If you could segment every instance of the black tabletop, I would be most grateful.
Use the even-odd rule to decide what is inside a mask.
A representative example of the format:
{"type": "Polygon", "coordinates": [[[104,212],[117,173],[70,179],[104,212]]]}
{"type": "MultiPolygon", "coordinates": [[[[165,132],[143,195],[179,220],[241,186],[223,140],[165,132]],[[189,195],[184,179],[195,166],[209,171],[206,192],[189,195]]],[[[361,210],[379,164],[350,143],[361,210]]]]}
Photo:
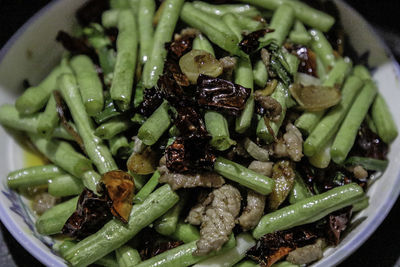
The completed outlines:
{"type": "MultiPolygon", "coordinates": [[[[359,249],[343,262],[340,266],[363,266],[368,267],[385,266],[396,266],[400,267],[400,200],[398,200],[385,220],[368,240],[359,249]]],[[[371,22],[378,33],[386,42],[395,54],[397,60],[400,61],[400,34],[398,0],[373,1],[365,0],[347,0],[348,3],[354,7],[371,22]]],[[[50,1],[46,0],[25,1],[23,0],[0,0],[0,47],[4,45],[14,32],[30,17],[42,7],[50,1]]],[[[43,266],[33,257],[12,237],[3,224],[0,223],[0,266],[43,266]]]]}

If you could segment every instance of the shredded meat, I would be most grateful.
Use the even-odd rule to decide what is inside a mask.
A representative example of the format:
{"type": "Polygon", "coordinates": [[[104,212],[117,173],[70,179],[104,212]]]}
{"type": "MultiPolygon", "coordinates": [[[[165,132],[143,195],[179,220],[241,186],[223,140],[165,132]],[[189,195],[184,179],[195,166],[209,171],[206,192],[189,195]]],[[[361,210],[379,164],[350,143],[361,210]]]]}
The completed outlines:
{"type": "Polygon", "coordinates": [[[273,162],[266,162],[256,161],[252,161],[248,167],[248,169],[252,170],[258,173],[266,176],[271,177],[272,173],[273,162]]]}
{"type": "Polygon", "coordinates": [[[282,112],[282,107],[279,102],[270,96],[263,95],[263,94],[258,91],[256,91],[254,95],[256,100],[260,107],[259,110],[262,114],[260,115],[266,115],[270,120],[274,121],[278,121],[282,112]]]}
{"type": "Polygon", "coordinates": [[[219,60],[219,61],[222,65],[223,69],[223,73],[222,75],[223,79],[229,80],[232,81],[233,72],[237,63],[237,59],[234,57],[227,56],[220,59],[219,60]]]}
{"type": "Polygon", "coordinates": [[[187,173],[178,173],[170,172],[166,166],[162,166],[157,169],[161,175],[159,179],[160,183],[168,183],[174,191],[180,188],[208,187],[213,188],[218,188],[222,186],[225,182],[223,178],[219,175],[213,172],[206,172],[193,174],[187,173]]]}
{"type": "Polygon", "coordinates": [[[225,242],[227,242],[232,231],[235,225],[235,220],[239,213],[240,212],[241,198],[240,192],[234,187],[230,185],[225,185],[220,188],[213,191],[209,194],[205,201],[203,201],[200,205],[204,207],[202,208],[197,204],[190,213],[187,221],[191,221],[198,222],[199,214],[202,214],[201,219],[200,240],[197,241],[197,249],[194,253],[194,255],[205,255],[214,250],[219,250],[225,242]]]}
{"type": "Polygon", "coordinates": [[[360,179],[364,179],[368,177],[368,172],[361,166],[359,165],[354,167],[353,171],[355,178],[360,179]]]}
{"type": "Polygon", "coordinates": [[[247,199],[247,204],[238,220],[244,231],[247,231],[253,229],[259,222],[263,214],[265,206],[266,198],[266,196],[260,194],[252,190],[248,190],[247,199]]]}
{"type": "Polygon", "coordinates": [[[193,225],[199,225],[201,224],[203,215],[205,210],[205,206],[201,203],[199,203],[192,207],[185,221],[193,225]]]}
{"type": "Polygon", "coordinates": [[[299,162],[303,156],[302,152],[303,142],[302,136],[300,131],[292,124],[288,123],[286,126],[286,132],[283,136],[283,140],[280,140],[274,144],[274,156],[278,158],[286,157],[290,157],[294,161],[299,162]]]}
{"type": "Polygon", "coordinates": [[[298,248],[293,251],[290,252],[287,257],[286,260],[294,264],[299,265],[308,264],[318,260],[322,258],[323,256],[324,240],[320,238],[320,239],[317,240],[315,244],[313,244],[298,248]]]}

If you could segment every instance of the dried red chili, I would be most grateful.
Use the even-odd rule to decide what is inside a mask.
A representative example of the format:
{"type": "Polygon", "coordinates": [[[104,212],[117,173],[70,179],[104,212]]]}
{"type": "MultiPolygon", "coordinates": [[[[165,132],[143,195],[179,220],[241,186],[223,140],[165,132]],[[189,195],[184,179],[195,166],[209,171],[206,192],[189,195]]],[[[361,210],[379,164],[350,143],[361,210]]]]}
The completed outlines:
{"type": "Polygon", "coordinates": [[[275,31],[271,29],[262,29],[250,33],[246,35],[244,35],[243,39],[240,41],[239,45],[240,49],[246,53],[246,54],[250,54],[254,52],[259,49],[260,44],[259,39],[268,33],[275,31]]]}

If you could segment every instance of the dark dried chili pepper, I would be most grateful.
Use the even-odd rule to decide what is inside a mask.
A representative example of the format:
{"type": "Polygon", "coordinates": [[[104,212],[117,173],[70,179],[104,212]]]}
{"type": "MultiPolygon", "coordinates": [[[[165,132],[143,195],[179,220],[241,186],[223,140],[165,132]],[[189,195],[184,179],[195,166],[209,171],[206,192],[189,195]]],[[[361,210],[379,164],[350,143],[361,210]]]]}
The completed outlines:
{"type": "Polygon", "coordinates": [[[73,55],[84,54],[90,57],[95,64],[99,64],[99,60],[97,55],[95,51],[92,47],[88,45],[84,39],[74,37],[63,31],[59,31],[56,37],[56,41],[60,42],[66,50],[68,50],[73,55]]]}
{"type": "Polygon", "coordinates": [[[198,105],[205,108],[220,111],[229,114],[234,115],[238,115],[244,108],[246,101],[250,95],[251,89],[247,88],[223,79],[215,78],[200,74],[197,83],[197,101],[198,105]]]}
{"type": "Polygon", "coordinates": [[[245,34],[243,38],[240,42],[239,45],[240,49],[246,53],[246,54],[250,54],[254,52],[259,49],[260,44],[259,39],[268,33],[275,31],[271,29],[262,29],[250,33],[246,35],[245,34]]]}
{"type": "Polygon", "coordinates": [[[364,122],[359,129],[357,135],[355,143],[350,152],[350,156],[356,156],[367,157],[384,160],[387,159],[388,145],[381,140],[378,135],[371,131],[366,123],[364,122]]]}
{"type": "Polygon", "coordinates": [[[296,56],[300,59],[300,63],[298,69],[299,72],[314,76],[314,77],[318,77],[317,70],[316,61],[316,57],[315,53],[311,50],[303,46],[296,46],[294,51],[296,56]]]}
{"type": "Polygon", "coordinates": [[[163,98],[161,92],[153,87],[152,88],[146,89],[144,90],[143,95],[143,100],[139,105],[137,109],[137,112],[142,115],[148,117],[160,106],[163,101],[163,98]]]}
{"type": "Polygon", "coordinates": [[[339,244],[340,240],[341,234],[347,227],[350,222],[350,220],[352,213],[352,207],[350,206],[334,212],[328,215],[327,218],[328,218],[327,223],[327,242],[335,246],[339,244]]]}

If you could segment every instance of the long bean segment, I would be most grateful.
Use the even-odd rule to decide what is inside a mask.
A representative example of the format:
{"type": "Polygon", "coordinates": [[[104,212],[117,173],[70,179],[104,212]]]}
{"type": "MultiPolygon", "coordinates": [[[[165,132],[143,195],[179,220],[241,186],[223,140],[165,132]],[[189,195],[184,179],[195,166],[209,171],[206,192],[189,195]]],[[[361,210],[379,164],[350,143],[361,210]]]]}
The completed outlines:
{"type": "Polygon", "coordinates": [[[193,43],[192,48],[194,49],[203,50],[215,56],[214,50],[211,43],[210,43],[204,35],[200,34],[193,40],[193,43]]]}
{"type": "Polygon", "coordinates": [[[37,132],[45,137],[50,137],[52,134],[54,130],[58,125],[59,120],[59,116],[58,116],[56,104],[54,96],[51,95],[46,106],[45,110],[39,117],[37,129],[37,132]]]}
{"type": "Polygon", "coordinates": [[[166,0],[163,11],[154,34],[153,42],[153,46],[151,52],[149,60],[145,64],[142,76],[143,78],[143,83],[146,88],[150,88],[156,85],[157,81],[163,70],[164,62],[167,52],[164,47],[165,43],[170,41],[172,37],[175,27],[179,17],[180,11],[185,0],[166,0]]]}
{"type": "Polygon", "coordinates": [[[305,24],[309,26],[320,30],[325,32],[329,30],[335,22],[335,19],[331,16],[325,13],[315,9],[299,1],[285,0],[239,0],[239,1],[262,7],[263,8],[271,10],[275,10],[280,6],[285,4],[290,5],[293,9],[295,13],[296,18],[305,24]]]}
{"type": "Polygon", "coordinates": [[[21,115],[14,105],[9,104],[5,104],[1,106],[0,107],[0,122],[3,126],[10,127],[10,128],[24,131],[32,133],[37,133],[37,132],[39,117],[37,114],[31,115],[24,115],[26,116],[21,115]]]}
{"type": "Polygon", "coordinates": [[[230,13],[239,14],[244,16],[253,17],[254,17],[261,14],[260,13],[255,7],[249,5],[235,4],[229,4],[215,5],[209,4],[205,2],[199,1],[193,1],[193,6],[197,9],[212,15],[221,16],[226,15],[224,14],[230,13]]]}
{"type": "Polygon", "coordinates": [[[241,165],[221,157],[218,157],[214,165],[214,171],[223,176],[255,191],[261,194],[266,195],[272,192],[272,189],[274,185],[274,181],[270,178],[263,175],[257,173],[241,165]]]}
{"type": "Polygon", "coordinates": [[[293,30],[290,32],[289,37],[294,43],[303,45],[307,45],[309,44],[311,40],[311,36],[310,35],[307,31],[303,24],[303,23],[298,20],[296,20],[294,24],[293,30]]]}
{"type": "Polygon", "coordinates": [[[149,58],[152,50],[153,34],[154,34],[153,23],[153,19],[155,11],[155,0],[140,0],[139,6],[138,17],[138,27],[140,39],[140,48],[139,57],[142,64],[145,64],[149,58]]]}
{"type": "Polygon", "coordinates": [[[118,25],[118,29],[119,31],[117,39],[117,57],[113,77],[113,81],[110,90],[111,97],[117,104],[120,109],[124,111],[129,109],[131,102],[133,79],[135,71],[137,55],[138,36],[136,22],[135,18],[130,10],[124,10],[119,12],[118,25]]]}
{"type": "Polygon", "coordinates": [[[312,50],[320,57],[324,65],[327,70],[335,65],[335,57],[333,53],[333,50],[329,42],[321,31],[315,30],[310,30],[310,34],[312,38],[311,45],[312,50]]]}
{"type": "Polygon", "coordinates": [[[312,196],[312,194],[306,185],[301,177],[297,172],[296,174],[292,190],[290,192],[288,197],[290,205],[291,204],[293,204],[307,198],[312,196]]]}
{"type": "Polygon", "coordinates": [[[110,151],[113,156],[129,154],[127,153],[129,152],[131,147],[128,142],[128,140],[125,136],[121,135],[117,135],[109,139],[109,143],[110,151]]]}
{"type": "Polygon", "coordinates": [[[258,86],[263,88],[266,86],[268,78],[268,73],[265,64],[261,61],[263,60],[258,60],[255,64],[253,70],[253,77],[254,83],[258,86]]]}
{"type": "Polygon", "coordinates": [[[101,111],[102,111],[104,104],[103,89],[102,84],[93,63],[89,57],[85,55],[78,55],[71,59],[70,64],[76,76],[77,81],[79,86],[79,90],[82,98],[82,101],[86,109],[87,113],[91,116],[95,115],[101,111]]]}
{"type": "Polygon", "coordinates": [[[211,146],[218,150],[222,151],[226,150],[231,146],[236,144],[236,142],[230,138],[228,126],[228,123],[225,117],[221,114],[215,111],[207,111],[204,116],[206,128],[212,137],[210,141],[211,146]]]}
{"type": "Polygon", "coordinates": [[[334,138],[331,138],[320,150],[316,152],[313,156],[309,157],[309,161],[314,167],[321,168],[326,168],[328,167],[331,160],[331,148],[333,141],[334,138]]]}
{"type": "Polygon", "coordinates": [[[168,113],[169,106],[167,102],[163,102],[146,121],[140,128],[138,132],[138,136],[141,141],[145,144],[149,146],[154,144],[168,128],[170,126],[171,120],[168,113]]]}
{"type": "Polygon", "coordinates": [[[362,86],[362,81],[358,77],[354,76],[350,76],[344,85],[342,92],[342,98],[339,104],[334,107],[333,109],[328,112],[304,142],[304,154],[310,157],[322,149],[325,144],[334,136],[347,113],[351,106],[353,100],[362,86]]]}
{"type": "Polygon", "coordinates": [[[177,203],[179,199],[178,195],[172,191],[169,185],[164,185],[155,191],[141,204],[137,204],[133,206],[127,225],[117,219],[113,219],[105,225],[96,233],[82,240],[75,246],[67,251],[65,257],[73,266],[85,266],[94,262],[117,248],[121,246],[137,234],[141,230],[163,214],[177,203]]]}
{"type": "Polygon", "coordinates": [[[358,202],[365,195],[361,187],[353,183],[338,187],[337,187],[321,194],[310,197],[278,210],[270,213],[262,217],[259,223],[253,231],[253,237],[257,239],[266,234],[281,230],[289,229],[289,228],[308,223],[314,222],[326,216],[327,214],[358,202]]]}
{"type": "Polygon", "coordinates": [[[159,178],[160,178],[160,174],[157,170],[148,181],[140,190],[135,197],[134,196],[133,202],[137,204],[143,203],[146,198],[151,194],[158,184],[159,178]]]}
{"type": "Polygon", "coordinates": [[[141,262],[141,258],[139,252],[131,247],[126,245],[125,245],[117,249],[116,250],[116,256],[119,267],[125,267],[134,266],[140,263],[141,262]]]}
{"type": "Polygon", "coordinates": [[[118,117],[112,118],[112,119],[102,124],[96,128],[95,132],[95,135],[103,139],[107,139],[107,140],[112,138],[118,134],[122,133],[124,131],[128,130],[132,125],[133,123],[128,119],[120,116],[118,117]]]}
{"type": "Polygon", "coordinates": [[[355,141],[357,134],[358,130],[368,111],[374,99],[377,92],[376,85],[371,81],[367,81],[351,107],[339,130],[333,143],[331,150],[331,154],[333,161],[337,163],[341,163],[345,160],[355,141]]]}
{"type": "Polygon", "coordinates": [[[67,175],[62,175],[55,178],[51,180],[48,186],[48,190],[49,194],[50,194],[57,197],[64,197],[78,195],[83,191],[84,186],[81,179],[74,177],[70,175],[66,174],[67,175]]]}
{"type": "Polygon", "coordinates": [[[384,142],[388,144],[396,138],[398,134],[398,130],[391,112],[387,104],[381,94],[378,94],[375,99],[371,109],[373,121],[375,124],[377,132],[379,136],[384,142]]]}
{"type": "Polygon", "coordinates": [[[78,196],[67,201],[52,207],[40,216],[36,222],[35,225],[38,232],[43,235],[49,235],[56,234],[60,233],[64,225],[68,219],[73,213],[76,209],[76,207],[78,200],[78,196]]]}
{"type": "Polygon", "coordinates": [[[167,212],[158,219],[157,220],[154,224],[154,229],[160,234],[168,236],[173,234],[176,230],[178,222],[179,216],[188,198],[184,195],[180,195],[180,199],[178,203],[167,212]]]}
{"type": "Polygon", "coordinates": [[[7,176],[7,184],[10,188],[14,189],[19,188],[24,188],[34,186],[43,185],[48,183],[50,179],[54,178],[63,174],[65,174],[63,170],[55,165],[46,165],[42,166],[37,166],[26,168],[21,169],[11,172],[7,176]]]}
{"type": "Polygon", "coordinates": [[[82,174],[87,171],[92,169],[92,164],[90,160],[85,157],[81,154],[75,151],[73,147],[68,143],[63,141],[55,140],[54,139],[48,140],[37,135],[29,134],[30,139],[37,149],[51,161],[60,167],[67,172],[77,177],[81,177],[82,174]]]}
{"type": "Polygon", "coordinates": [[[190,224],[181,223],[181,222],[177,224],[175,232],[170,236],[176,240],[180,240],[184,242],[185,243],[189,243],[196,240],[200,239],[200,234],[198,228],[190,224]]]}
{"type": "Polygon", "coordinates": [[[80,96],[74,76],[69,74],[64,74],[60,80],[60,86],[62,94],[68,106],[79,133],[83,141],[86,152],[89,157],[93,162],[101,174],[113,170],[118,169],[116,164],[110,152],[101,139],[94,134],[94,126],[92,121],[86,112],[80,96]]]}

